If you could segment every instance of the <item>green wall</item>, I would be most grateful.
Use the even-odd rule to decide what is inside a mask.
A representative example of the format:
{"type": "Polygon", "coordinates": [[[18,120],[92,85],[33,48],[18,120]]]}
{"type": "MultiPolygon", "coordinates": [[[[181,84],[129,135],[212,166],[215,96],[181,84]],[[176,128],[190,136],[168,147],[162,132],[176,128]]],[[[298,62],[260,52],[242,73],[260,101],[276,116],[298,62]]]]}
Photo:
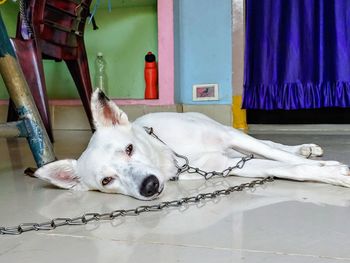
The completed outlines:
{"type": "MultiPolygon", "coordinates": [[[[17,4],[15,4],[11,1],[7,1],[6,4],[0,5],[0,9],[1,15],[7,28],[8,34],[11,36],[15,35],[15,28],[16,24],[15,23],[17,15],[17,4]],[[13,21],[14,22],[9,23],[9,21],[13,21]]],[[[0,76],[0,99],[8,98],[8,94],[3,82],[2,78],[0,76]]]]}
{"type": "MultiPolygon", "coordinates": [[[[144,61],[144,56],[148,51],[152,51],[157,55],[157,9],[155,0],[134,0],[127,4],[123,1],[112,1],[112,10],[110,13],[107,8],[107,0],[102,0],[103,5],[97,11],[95,17],[99,29],[94,31],[91,24],[86,24],[85,37],[85,41],[89,60],[90,72],[93,83],[94,71],[94,61],[96,55],[99,51],[103,53],[107,62],[107,68],[109,96],[115,98],[134,98],[139,99],[143,98],[144,90],[144,81],[143,77],[144,61]]],[[[46,82],[48,93],[50,99],[70,99],[79,98],[73,81],[69,73],[65,63],[45,60],[44,63],[46,82]]],[[[15,36],[15,27],[17,12],[17,5],[9,1],[0,8],[1,12],[10,35],[15,36]]],[[[1,79],[0,84],[0,100],[8,97],[7,92],[1,79]]]]}

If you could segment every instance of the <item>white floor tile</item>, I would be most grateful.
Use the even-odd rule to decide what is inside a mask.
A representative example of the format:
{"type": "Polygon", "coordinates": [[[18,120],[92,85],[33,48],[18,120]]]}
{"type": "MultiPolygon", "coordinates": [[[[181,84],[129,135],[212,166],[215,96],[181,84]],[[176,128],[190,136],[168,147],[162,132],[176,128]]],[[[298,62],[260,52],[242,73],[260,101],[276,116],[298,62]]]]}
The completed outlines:
{"type": "MultiPolygon", "coordinates": [[[[0,236],[0,262],[125,262],[274,262],[318,262],[322,263],[337,262],[350,262],[350,189],[314,183],[304,183],[279,180],[253,191],[245,191],[202,204],[156,212],[104,222],[93,222],[83,226],[60,227],[52,231],[29,232],[18,236],[0,236]]],[[[169,182],[163,196],[158,200],[147,202],[137,200],[121,195],[105,194],[97,192],[72,192],[55,188],[42,181],[22,175],[24,168],[34,165],[29,149],[24,140],[8,142],[0,138],[0,226],[10,226],[25,222],[43,222],[56,217],[74,217],[86,212],[108,212],[118,209],[133,208],[138,206],[219,189],[249,181],[247,178],[219,178],[206,181],[191,181],[169,182]]],[[[350,149],[350,136],[307,135],[303,136],[279,135],[263,134],[258,137],[291,144],[306,142],[315,142],[325,146],[325,158],[349,163],[350,149]]],[[[55,148],[59,157],[77,157],[88,141],[90,132],[57,132],[55,148]]]]}

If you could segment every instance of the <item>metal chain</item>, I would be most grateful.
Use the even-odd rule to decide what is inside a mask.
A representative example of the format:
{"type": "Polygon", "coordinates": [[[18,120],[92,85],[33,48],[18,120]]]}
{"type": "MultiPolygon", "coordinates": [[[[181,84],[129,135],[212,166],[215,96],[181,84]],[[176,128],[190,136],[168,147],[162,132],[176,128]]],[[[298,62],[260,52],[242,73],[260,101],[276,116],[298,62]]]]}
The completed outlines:
{"type": "Polygon", "coordinates": [[[208,193],[201,193],[197,195],[189,197],[185,197],[177,200],[169,201],[165,201],[152,205],[145,205],[139,206],[133,209],[125,209],[117,210],[107,213],[86,213],[81,216],[73,218],[55,218],[49,221],[41,223],[23,223],[17,226],[11,227],[0,227],[0,235],[18,235],[25,232],[42,230],[43,231],[53,230],[62,226],[81,225],[85,225],[92,221],[113,220],[117,218],[129,216],[137,216],[143,213],[148,212],[162,211],[166,208],[175,208],[180,207],[186,204],[195,204],[201,202],[199,201],[211,200],[221,196],[227,196],[234,192],[239,192],[247,189],[251,189],[269,182],[275,181],[273,177],[265,177],[267,178],[260,179],[234,186],[208,193]]]}
{"type": "MultiPolygon", "coordinates": [[[[49,221],[41,223],[23,223],[13,227],[0,227],[0,235],[18,235],[28,231],[51,230],[55,229],[58,227],[70,225],[85,225],[91,221],[110,220],[121,217],[130,216],[136,216],[146,212],[161,211],[166,208],[175,208],[183,206],[185,204],[194,204],[204,200],[211,200],[221,196],[227,196],[234,192],[239,192],[247,189],[251,189],[263,184],[274,181],[274,177],[270,176],[262,179],[252,180],[251,182],[245,183],[235,186],[231,186],[227,188],[208,193],[202,193],[189,197],[184,197],[180,199],[171,201],[166,201],[153,205],[147,205],[139,206],[133,209],[127,209],[117,210],[107,213],[86,213],[81,216],[73,218],[55,218],[49,221]]],[[[181,166],[175,158],[175,164],[178,170],[175,179],[176,180],[180,174],[186,172],[191,174],[196,173],[203,176],[207,180],[215,176],[227,177],[233,169],[242,169],[246,162],[255,157],[252,154],[242,158],[235,166],[229,167],[220,172],[214,171],[207,172],[198,168],[190,166],[188,158],[173,151],[174,155],[185,162],[181,166]]],[[[166,145],[153,131],[153,128],[144,127],[147,133],[166,145]]]]}
{"type": "MultiPolygon", "coordinates": [[[[189,161],[187,157],[183,155],[179,154],[173,150],[172,149],[173,154],[184,161],[184,165],[180,165],[178,161],[175,158],[175,165],[178,170],[176,176],[170,180],[178,180],[178,176],[183,173],[186,172],[192,174],[198,174],[202,176],[207,180],[215,176],[227,177],[233,169],[242,169],[246,162],[254,158],[253,154],[248,155],[240,159],[235,166],[233,166],[229,167],[224,170],[219,172],[217,171],[212,171],[208,172],[196,167],[193,167],[189,165],[189,161]]],[[[156,135],[152,127],[143,127],[147,133],[162,143],[162,144],[167,145],[167,144],[156,135]]]]}
{"type": "MultiPolygon", "coordinates": [[[[193,167],[188,164],[188,160],[183,166],[177,166],[178,170],[177,176],[178,175],[185,172],[186,172],[190,174],[198,174],[202,176],[207,180],[215,176],[218,176],[225,177],[229,176],[231,171],[235,169],[242,169],[246,162],[254,158],[253,154],[247,156],[240,159],[235,166],[231,166],[219,172],[217,171],[212,171],[208,172],[196,167],[193,167]]],[[[181,155],[177,156],[180,157],[180,156],[181,155]]]]}

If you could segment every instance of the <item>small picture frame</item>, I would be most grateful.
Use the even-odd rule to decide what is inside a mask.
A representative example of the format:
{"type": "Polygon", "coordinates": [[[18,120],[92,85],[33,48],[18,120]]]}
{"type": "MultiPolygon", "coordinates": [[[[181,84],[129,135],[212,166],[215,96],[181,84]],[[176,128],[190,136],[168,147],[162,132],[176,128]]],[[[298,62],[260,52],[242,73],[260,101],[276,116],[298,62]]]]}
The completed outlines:
{"type": "Polygon", "coordinates": [[[206,101],[219,100],[218,91],[218,84],[195,84],[197,85],[193,85],[193,101],[206,101]]]}

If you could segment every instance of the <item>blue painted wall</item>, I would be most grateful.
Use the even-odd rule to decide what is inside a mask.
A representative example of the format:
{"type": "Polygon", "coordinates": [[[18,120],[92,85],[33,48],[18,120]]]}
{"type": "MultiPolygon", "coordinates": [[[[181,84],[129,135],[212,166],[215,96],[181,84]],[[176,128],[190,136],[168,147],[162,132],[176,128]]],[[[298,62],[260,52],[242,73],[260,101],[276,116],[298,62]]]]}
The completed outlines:
{"type": "Polygon", "coordinates": [[[174,7],[175,45],[175,98],[177,103],[192,104],[231,104],[232,100],[232,46],[231,13],[231,0],[174,0],[174,7]],[[201,102],[196,102],[192,101],[192,84],[219,83],[219,101],[201,102]]]}

